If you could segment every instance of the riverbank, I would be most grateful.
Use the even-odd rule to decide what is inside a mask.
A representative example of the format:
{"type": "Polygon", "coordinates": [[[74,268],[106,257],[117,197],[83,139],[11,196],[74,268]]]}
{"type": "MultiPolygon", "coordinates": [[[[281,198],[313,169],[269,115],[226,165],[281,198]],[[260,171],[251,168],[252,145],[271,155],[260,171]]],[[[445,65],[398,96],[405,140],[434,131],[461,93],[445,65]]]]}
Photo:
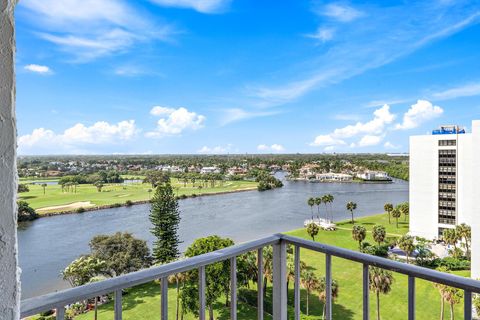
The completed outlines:
{"type": "MultiPolygon", "coordinates": [[[[333,319],[341,319],[358,320],[362,319],[362,265],[351,261],[333,257],[332,262],[333,277],[339,285],[339,294],[333,304],[333,319]]],[[[158,283],[148,283],[132,289],[123,297],[125,305],[130,306],[124,310],[124,318],[141,319],[146,319],[158,317],[158,302],[160,298],[159,294],[158,283]]],[[[408,308],[407,294],[408,290],[408,277],[395,273],[391,293],[381,296],[380,307],[382,318],[394,320],[405,319],[405,312],[408,308]]],[[[429,319],[440,318],[440,295],[432,283],[418,279],[416,283],[416,301],[422,301],[422,307],[416,310],[418,319],[429,319]]],[[[352,239],[351,233],[352,225],[347,219],[336,224],[340,227],[338,231],[320,231],[315,241],[354,250],[358,250],[358,243],[352,239]]],[[[380,214],[356,219],[356,224],[362,225],[368,230],[366,242],[374,243],[371,232],[374,225],[379,224],[386,226],[388,236],[396,236],[404,234],[408,231],[408,221],[400,221],[397,229],[393,220],[389,223],[387,214],[380,214]]],[[[325,255],[307,250],[301,250],[301,260],[306,263],[319,278],[324,277],[325,255]]],[[[319,300],[316,293],[311,293],[309,297],[309,306],[310,314],[307,319],[322,319],[323,304],[319,300]]],[[[238,319],[253,319],[256,314],[256,308],[254,303],[246,303],[244,299],[239,299],[238,306],[239,312],[238,319]]],[[[113,303],[108,303],[99,307],[98,319],[113,319],[113,303]]],[[[221,297],[215,305],[215,315],[222,319],[229,314],[229,309],[224,305],[225,298],[221,297]]],[[[175,315],[176,288],[172,284],[168,293],[170,314],[175,315]]],[[[287,232],[287,234],[307,239],[311,239],[303,228],[287,232]]],[[[301,308],[302,316],[306,318],[306,292],[302,287],[301,294],[301,308]]],[[[249,288],[242,288],[239,295],[257,296],[252,283],[249,288]]],[[[370,318],[376,318],[376,302],[371,292],[370,318]]],[[[272,289],[270,283],[267,290],[266,311],[270,305],[272,289]]],[[[462,301],[455,308],[455,314],[457,318],[462,318],[462,301]]],[[[79,315],[76,319],[84,320],[91,319],[92,313],[79,315]]],[[[293,311],[293,299],[289,299],[288,311],[291,315],[293,311]]],[[[469,271],[461,271],[454,274],[469,277],[469,271]]],[[[293,285],[290,281],[289,290],[289,297],[293,297],[293,285]]],[[[196,319],[192,314],[186,314],[184,320],[196,319]]],[[[271,315],[265,312],[265,319],[272,319],[271,315]]]]}
{"type": "MultiPolygon", "coordinates": [[[[48,212],[42,213],[42,209],[38,209],[39,213],[39,218],[52,216],[72,214],[80,214],[86,212],[98,211],[101,210],[114,208],[125,207],[150,203],[150,200],[142,200],[138,201],[132,201],[128,203],[116,203],[108,205],[97,206],[91,207],[93,206],[88,207],[80,206],[74,210],[68,211],[48,212]]],[[[215,192],[209,193],[195,194],[185,195],[178,197],[178,200],[182,200],[192,198],[211,196],[226,194],[252,191],[256,191],[258,187],[252,187],[250,188],[240,189],[229,191],[215,192]]]]}
{"type": "MultiPolygon", "coordinates": [[[[62,214],[80,213],[82,212],[140,204],[148,203],[150,199],[153,195],[154,189],[151,185],[136,182],[125,184],[106,184],[100,189],[93,185],[89,184],[76,185],[76,187],[64,188],[59,185],[48,185],[44,187],[37,184],[28,184],[30,191],[19,194],[19,200],[27,201],[38,212],[40,216],[48,216],[62,214]]],[[[184,183],[176,179],[172,179],[172,184],[176,194],[180,199],[208,195],[215,195],[236,192],[257,190],[257,183],[250,181],[233,181],[217,182],[213,187],[211,183],[202,186],[199,182],[195,185],[184,183]]]]}

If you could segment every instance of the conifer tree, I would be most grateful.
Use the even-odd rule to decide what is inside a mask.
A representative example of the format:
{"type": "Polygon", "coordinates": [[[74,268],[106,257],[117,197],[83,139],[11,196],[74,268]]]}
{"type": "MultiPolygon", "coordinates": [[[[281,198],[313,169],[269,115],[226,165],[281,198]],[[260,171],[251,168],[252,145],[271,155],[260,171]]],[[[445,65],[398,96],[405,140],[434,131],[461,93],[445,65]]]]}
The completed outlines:
{"type": "Polygon", "coordinates": [[[169,181],[158,185],[155,190],[154,195],[151,200],[150,220],[153,226],[151,232],[156,238],[153,245],[153,253],[152,255],[155,263],[168,263],[177,259],[180,254],[178,247],[180,241],[177,233],[180,220],[180,216],[178,206],[178,202],[173,191],[173,189],[169,181]]]}

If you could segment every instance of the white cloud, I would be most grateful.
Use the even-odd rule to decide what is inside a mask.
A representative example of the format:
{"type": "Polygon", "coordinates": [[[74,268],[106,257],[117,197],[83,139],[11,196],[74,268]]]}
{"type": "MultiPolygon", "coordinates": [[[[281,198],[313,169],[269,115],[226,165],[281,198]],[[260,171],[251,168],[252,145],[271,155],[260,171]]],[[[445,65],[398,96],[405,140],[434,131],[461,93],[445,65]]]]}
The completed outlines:
{"type": "Polygon", "coordinates": [[[37,35],[41,38],[57,45],[63,50],[74,56],[76,62],[84,62],[115,53],[120,53],[131,48],[135,44],[152,40],[161,40],[168,41],[174,31],[169,25],[158,25],[147,15],[138,11],[123,0],[64,0],[60,1],[52,0],[26,0],[20,2],[21,13],[39,30],[37,35]]]}
{"type": "Polygon", "coordinates": [[[331,3],[315,11],[319,14],[333,19],[342,22],[350,22],[364,15],[364,13],[350,6],[338,3],[331,3]]]}
{"type": "Polygon", "coordinates": [[[433,106],[432,103],[426,100],[418,100],[416,104],[413,104],[405,114],[404,114],[402,123],[395,126],[395,129],[399,130],[403,130],[412,129],[417,127],[423,123],[427,121],[435,118],[439,116],[443,113],[443,109],[438,106],[433,106]]]}
{"type": "Polygon", "coordinates": [[[206,117],[190,111],[183,107],[177,109],[165,107],[156,106],[149,112],[153,115],[161,117],[158,121],[156,129],[146,133],[146,137],[156,138],[160,138],[165,136],[178,135],[182,134],[185,130],[196,130],[204,127],[204,124],[206,117]]]}
{"type": "Polygon", "coordinates": [[[480,83],[472,83],[461,86],[460,86],[443,91],[432,94],[432,99],[441,100],[446,100],[458,98],[463,97],[475,96],[480,95],[480,83]]]}
{"type": "Polygon", "coordinates": [[[368,135],[364,135],[358,143],[358,146],[361,147],[373,146],[377,145],[383,140],[383,136],[368,135]]]}
{"type": "Polygon", "coordinates": [[[95,145],[105,145],[116,144],[131,140],[136,136],[139,131],[136,127],[134,120],[126,120],[113,124],[103,121],[97,122],[90,126],[86,126],[82,123],[78,123],[67,129],[62,133],[56,133],[52,130],[43,128],[34,129],[30,134],[23,135],[18,138],[19,149],[19,153],[23,153],[40,150],[52,153],[71,153],[71,151],[95,145]]]}
{"type": "Polygon", "coordinates": [[[402,146],[398,146],[393,144],[389,141],[388,141],[384,143],[384,147],[388,149],[398,149],[402,146]]]}
{"type": "MultiPolygon", "coordinates": [[[[332,133],[317,136],[312,143],[309,144],[312,146],[342,146],[347,145],[346,139],[352,138],[360,135],[364,135],[358,144],[360,146],[374,145],[373,143],[378,144],[382,139],[387,126],[393,122],[396,116],[390,112],[390,107],[387,105],[384,106],[374,111],[373,115],[373,119],[367,122],[358,122],[355,124],[335,129],[332,133]]],[[[353,143],[352,147],[356,145],[353,143]]]]}
{"type": "Polygon", "coordinates": [[[52,72],[52,70],[47,66],[35,64],[29,64],[25,66],[24,65],[24,69],[31,72],[42,74],[51,74],[52,72]]]}
{"type": "Polygon", "coordinates": [[[217,13],[222,11],[226,9],[232,0],[149,0],[152,2],[162,6],[184,8],[189,8],[197,11],[203,13],[217,13]]]}
{"type": "Polygon", "coordinates": [[[228,153],[231,149],[232,145],[230,144],[226,145],[228,146],[218,146],[212,147],[204,146],[200,149],[196,152],[198,153],[203,154],[223,154],[228,153]]]}
{"type": "Polygon", "coordinates": [[[324,43],[332,39],[333,39],[334,34],[335,30],[333,28],[329,28],[319,27],[315,33],[311,34],[307,34],[306,37],[312,38],[324,43]]]}
{"type": "Polygon", "coordinates": [[[262,151],[280,152],[286,151],[283,145],[277,144],[268,145],[264,144],[261,144],[257,146],[257,150],[262,151]]]}
{"type": "Polygon", "coordinates": [[[226,125],[231,123],[240,121],[253,118],[269,116],[278,114],[278,111],[249,111],[239,108],[231,108],[222,110],[223,114],[220,120],[221,125],[226,125]]]}

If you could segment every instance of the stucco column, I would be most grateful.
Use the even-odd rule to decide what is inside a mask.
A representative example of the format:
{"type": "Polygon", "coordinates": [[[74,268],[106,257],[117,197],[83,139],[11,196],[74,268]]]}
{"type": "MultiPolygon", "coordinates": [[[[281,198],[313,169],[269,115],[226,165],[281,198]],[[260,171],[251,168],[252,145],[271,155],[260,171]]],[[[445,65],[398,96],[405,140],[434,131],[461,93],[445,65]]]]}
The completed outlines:
{"type": "Polygon", "coordinates": [[[472,166],[473,183],[472,188],[472,193],[473,197],[472,202],[471,218],[472,224],[472,261],[471,272],[472,278],[476,279],[480,278],[480,207],[477,202],[480,197],[480,190],[479,186],[480,180],[480,119],[472,122],[472,145],[473,149],[472,156],[473,161],[472,166]]]}
{"type": "Polygon", "coordinates": [[[19,272],[17,256],[16,200],[17,184],[16,157],[16,135],[15,112],[15,85],[14,62],[15,56],[14,11],[16,0],[0,0],[0,319],[17,320],[20,316],[20,291],[19,272]]]}

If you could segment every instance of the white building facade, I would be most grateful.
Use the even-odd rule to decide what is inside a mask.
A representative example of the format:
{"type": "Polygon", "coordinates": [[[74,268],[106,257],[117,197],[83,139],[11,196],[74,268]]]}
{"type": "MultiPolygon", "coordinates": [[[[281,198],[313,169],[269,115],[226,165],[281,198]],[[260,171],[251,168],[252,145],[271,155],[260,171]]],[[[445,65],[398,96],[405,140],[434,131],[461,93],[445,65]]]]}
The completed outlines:
{"type": "Polygon", "coordinates": [[[430,239],[439,238],[444,229],[453,228],[458,224],[465,223],[472,226],[472,278],[480,278],[480,206],[478,200],[480,200],[480,121],[472,121],[472,133],[467,133],[455,126],[446,126],[434,131],[432,135],[416,136],[410,137],[410,186],[409,190],[410,206],[410,234],[430,239]]]}

